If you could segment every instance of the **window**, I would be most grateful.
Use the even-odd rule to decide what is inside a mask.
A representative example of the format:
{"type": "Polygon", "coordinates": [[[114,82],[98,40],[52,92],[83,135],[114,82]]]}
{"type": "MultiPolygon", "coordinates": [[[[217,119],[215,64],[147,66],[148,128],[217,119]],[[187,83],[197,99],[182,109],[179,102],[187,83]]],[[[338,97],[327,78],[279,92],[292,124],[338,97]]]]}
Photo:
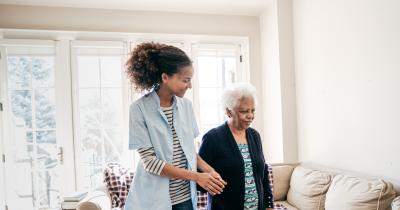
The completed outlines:
{"type": "Polygon", "coordinates": [[[235,82],[244,81],[238,73],[242,69],[240,45],[220,45],[216,44],[212,45],[201,44],[193,45],[193,55],[197,78],[196,80],[195,101],[194,105],[198,115],[199,126],[201,135],[205,133],[212,128],[222,124],[226,119],[224,110],[222,109],[221,96],[224,88],[235,82]]]}
{"type": "Polygon", "coordinates": [[[0,151],[4,153],[6,158],[5,163],[1,162],[0,173],[0,188],[5,189],[3,196],[9,209],[59,209],[62,196],[74,190],[90,190],[103,184],[103,172],[106,164],[110,162],[119,162],[125,167],[136,168],[137,155],[128,149],[128,120],[130,103],[142,95],[133,91],[126,77],[124,66],[131,47],[138,43],[151,40],[175,46],[183,50],[192,58],[194,66],[193,89],[188,91],[185,97],[192,101],[200,130],[202,134],[226,120],[219,99],[223,89],[232,82],[245,81],[246,72],[241,57],[246,40],[242,38],[223,37],[219,40],[214,37],[179,35],[131,35],[123,34],[111,39],[128,41],[99,41],[61,40],[57,41],[29,40],[0,40],[0,99],[4,109],[0,114],[0,151]],[[220,41],[224,44],[198,44],[201,43],[215,43],[220,41]]]}
{"type": "Polygon", "coordinates": [[[72,51],[74,91],[75,111],[74,110],[75,145],[77,177],[77,181],[79,189],[91,189],[102,185],[103,181],[103,172],[107,163],[114,162],[120,163],[128,159],[127,132],[128,100],[126,80],[124,76],[124,71],[123,66],[126,59],[126,55],[127,49],[125,44],[121,42],[81,42],[77,41],[72,43],[72,51]]]}

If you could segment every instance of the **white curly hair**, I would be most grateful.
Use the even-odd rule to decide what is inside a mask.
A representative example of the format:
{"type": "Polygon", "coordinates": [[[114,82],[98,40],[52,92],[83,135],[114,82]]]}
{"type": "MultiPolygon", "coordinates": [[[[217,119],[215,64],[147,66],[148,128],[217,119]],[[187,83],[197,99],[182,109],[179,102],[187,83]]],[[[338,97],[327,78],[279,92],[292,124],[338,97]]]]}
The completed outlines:
{"type": "Polygon", "coordinates": [[[224,110],[228,109],[231,110],[238,106],[241,100],[247,98],[251,98],[254,100],[255,106],[257,103],[256,90],[254,86],[250,84],[246,83],[235,83],[225,89],[222,95],[222,105],[224,110]]]}

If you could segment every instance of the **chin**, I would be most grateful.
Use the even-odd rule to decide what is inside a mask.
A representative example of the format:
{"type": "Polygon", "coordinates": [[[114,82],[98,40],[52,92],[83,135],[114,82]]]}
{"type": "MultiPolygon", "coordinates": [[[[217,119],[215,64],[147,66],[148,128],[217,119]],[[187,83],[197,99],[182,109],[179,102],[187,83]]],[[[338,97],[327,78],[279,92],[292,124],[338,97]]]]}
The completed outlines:
{"type": "Polygon", "coordinates": [[[177,97],[183,98],[185,94],[185,93],[181,94],[176,94],[177,97]]]}

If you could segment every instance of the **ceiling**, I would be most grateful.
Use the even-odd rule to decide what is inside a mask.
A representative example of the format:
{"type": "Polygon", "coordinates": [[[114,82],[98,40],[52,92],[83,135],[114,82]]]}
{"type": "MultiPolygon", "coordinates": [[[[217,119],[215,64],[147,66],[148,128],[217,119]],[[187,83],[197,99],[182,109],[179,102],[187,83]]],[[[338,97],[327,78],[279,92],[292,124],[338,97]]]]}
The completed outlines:
{"type": "Polygon", "coordinates": [[[82,8],[112,9],[127,10],[152,11],[179,12],[188,13],[218,14],[233,15],[258,16],[262,14],[270,0],[0,0],[0,4],[24,5],[37,6],[67,7],[82,8]]]}

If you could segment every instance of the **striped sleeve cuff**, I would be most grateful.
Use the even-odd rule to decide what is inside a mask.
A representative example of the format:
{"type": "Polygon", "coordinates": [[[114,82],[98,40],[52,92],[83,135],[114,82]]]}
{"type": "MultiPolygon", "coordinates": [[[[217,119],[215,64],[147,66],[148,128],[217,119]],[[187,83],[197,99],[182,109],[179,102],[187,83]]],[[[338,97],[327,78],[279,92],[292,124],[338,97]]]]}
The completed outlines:
{"type": "Polygon", "coordinates": [[[166,163],[166,162],[157,158],[153,147],[149,147],[151,148],[141,148],[137,150],[141,159],[143,160],[144,167],[147,172],[157,175],[160,175],[162,170],[164,167],[166,163]]]}

